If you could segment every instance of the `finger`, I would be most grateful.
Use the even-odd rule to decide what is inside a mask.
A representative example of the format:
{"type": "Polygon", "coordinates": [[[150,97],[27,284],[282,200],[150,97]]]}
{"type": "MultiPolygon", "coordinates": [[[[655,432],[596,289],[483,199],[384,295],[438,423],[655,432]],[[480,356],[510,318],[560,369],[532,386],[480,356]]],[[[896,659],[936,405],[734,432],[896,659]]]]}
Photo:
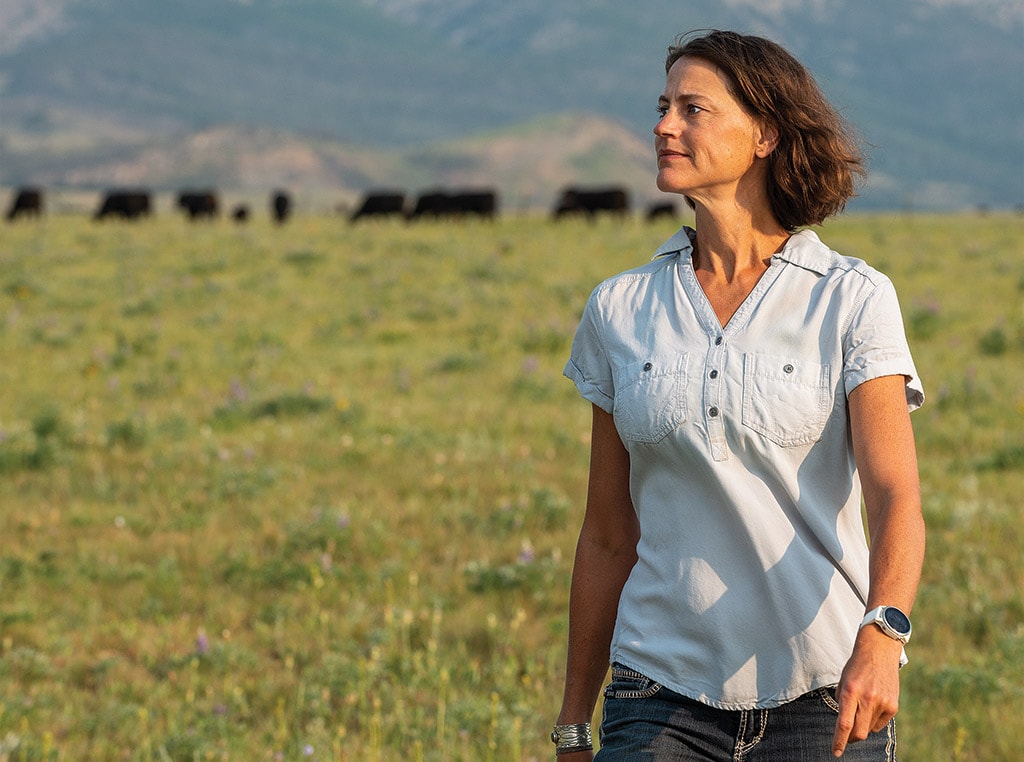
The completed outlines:
{"type": "Polygon", "coordinates": [[[886,726],[898,712],[898,701],[892,700],[887,700],[884,696],[873,703],[873,715],[874,719],[870,728],[872,732],[878,732],[884,729],[886,726]]]}
{"type": "Polygon", "coordinates": [[[841,757],[849,740],[850,734],[853,728],[856,714],[856,703],[847,701],[840,703],[833,739],[832,750],[835,757],[841,757]]]}
{"type": "Polygon", "coordinates": [[[895,712],[881,712],[872,728],[872,732],[880,732],[886,727],[895,715],[895,712]]]}

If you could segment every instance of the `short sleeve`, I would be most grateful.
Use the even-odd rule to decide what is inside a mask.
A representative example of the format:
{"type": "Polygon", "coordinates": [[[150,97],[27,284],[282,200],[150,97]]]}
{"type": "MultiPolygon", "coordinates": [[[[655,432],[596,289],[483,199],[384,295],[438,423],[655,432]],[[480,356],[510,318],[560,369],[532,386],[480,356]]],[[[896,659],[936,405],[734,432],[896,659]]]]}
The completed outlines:
{"type": "Polygon", "coordinates": [[[924,391],[910,352],[896,291],[891,281],[883,276],[863,301],[860,308],[853,316],[844,336],[844,382],[847,395],[860,384],[875,378],[892,375],[903,375],[906,380],[906,396],[908,407],[911,411],[921,406],[924,400],[924,391]]]}
{"type": "Polygon", "coordinates": [[[601,325],[598,298],[599,291],[595,290],[589,298],[574,337],[569,358],[562,373],[575,384],[580,394],[586,399],[610,414],[613,410],[614,389],[611,366],[607,353],[601,339],[601,325]]]}

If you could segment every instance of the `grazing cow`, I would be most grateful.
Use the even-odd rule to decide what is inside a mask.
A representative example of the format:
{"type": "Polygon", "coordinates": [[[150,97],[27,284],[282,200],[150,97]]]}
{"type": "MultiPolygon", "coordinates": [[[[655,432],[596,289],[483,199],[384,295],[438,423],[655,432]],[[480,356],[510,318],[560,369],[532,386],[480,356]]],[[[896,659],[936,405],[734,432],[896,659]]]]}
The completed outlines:
{"type": "Polygon", "coordinates": [[[219,202],[217,193],[212,190],[184,190],[179,193],[177,200],[177,207],[185,211],[191,221],[201,218],[214,219],[219,213],[219,202]]]}
{"type": "Polygon", "coordinates": [[[234,221],[239,224],[243,224],[248,221],[250,213],[249,206],[245,204],[239,204],[234,207],[231,216],[234,221]]]}
{"type": "Polygon", "coordinates": [[[557,220],[567,215],[582,214],[592,221],[598,213],[606,212],[624,218],[629,211],[629,192],[622,188],[614,187],[595,189],[586,189],[575,187],[570,187],[563,190],[553,211],[553,217],[557,220]]]}
{"type": "Polygon", "coordinates": [[[459,191],[451,195],[450,202],[452,213],[458,216],[476,216],[487,219],[494,219],[497,214],[498,206],[498,195],[496,191],[488,189],[468,190],[459,191]]]}
{"type": "Polygon", "coordinates": [[[404,216],[405,206],[405,194],[401,191],[373,191],[366,194],[359,208],[350,218],[350,222],[354,222],[365,217],[387,217],[395,215],[400,217],[404,216]]]}
{"type": "Polygon", "coordinates": [[[648,206],[645,217],[648,222],[654,221],[662,218],[673,219],[677,217],[676,205],[672,202],[653,202],[648,206]]]}
{"type": "Polygon", "coordinates": [[[99,220],[109,217],[119,217],[123,219],[134,219],[150,215],[152,211],[151,196],[147,190],[114,190],[106,192],[101,205],[94,215],[94,219],[99,220]]]}
{"type": "Polygon", "coordinates": [[[421,193],[414,207],[408,215],[408,219],[418,219],[426,217],[437,219],[455,219],[474,216],[490,220],[497,215],[498,197],[496,191],[488,189],[468,190],[470,189],[454,191],[432,190],[421,193]]]}
{"type": "Polygon", "coordinates": [[[22,216],[41,217],[43,210],[43,190],[33,187],[23,187],[15,195],[6,216],[7,220],[12,221],[22,216]]]}
{"type": "Polygon", "coordinates": [[[272,194],[271,203],[271,213],[274,221],[278,224],[283,224],[289,217],[291,210],[291,199],[289,194],[282,190],[277,190],[272,194]]]}
{"type": "Polygon", "coordinates": [[[415,205],[408,211],[407,219],[415,220],[427,217],[438,219],[448,214],[448,194],[442,189],[433,189],[428,191],[421,192],[417,198],[415,205]]]}

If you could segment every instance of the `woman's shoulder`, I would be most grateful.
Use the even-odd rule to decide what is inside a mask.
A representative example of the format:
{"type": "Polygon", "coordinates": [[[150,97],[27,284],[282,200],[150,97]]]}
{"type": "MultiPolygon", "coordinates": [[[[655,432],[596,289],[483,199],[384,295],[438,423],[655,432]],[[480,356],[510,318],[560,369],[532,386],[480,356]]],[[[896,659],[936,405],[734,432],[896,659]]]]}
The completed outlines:
{"type": "Polygon", "coordinates": [[[823,277],[842,280],[870,287],[875,287],[889,282],[889,277],[862,259],[837,252],[824,243],[813,230],[806,229],[793,234],[783,249],[776,257],[823,277]]]}

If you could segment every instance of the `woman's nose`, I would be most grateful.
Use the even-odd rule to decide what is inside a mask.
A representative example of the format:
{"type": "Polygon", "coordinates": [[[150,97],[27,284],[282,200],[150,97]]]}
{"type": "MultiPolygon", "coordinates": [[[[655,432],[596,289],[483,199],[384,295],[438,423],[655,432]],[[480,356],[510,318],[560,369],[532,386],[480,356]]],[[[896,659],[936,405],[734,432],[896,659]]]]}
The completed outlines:
{"type": "Polygon", "coordinates": [[[657,121],[653,129],[654,135],[661,137],[673,135],[677,134],[677,127],[671,113],[666,113],[657,121]]]}

